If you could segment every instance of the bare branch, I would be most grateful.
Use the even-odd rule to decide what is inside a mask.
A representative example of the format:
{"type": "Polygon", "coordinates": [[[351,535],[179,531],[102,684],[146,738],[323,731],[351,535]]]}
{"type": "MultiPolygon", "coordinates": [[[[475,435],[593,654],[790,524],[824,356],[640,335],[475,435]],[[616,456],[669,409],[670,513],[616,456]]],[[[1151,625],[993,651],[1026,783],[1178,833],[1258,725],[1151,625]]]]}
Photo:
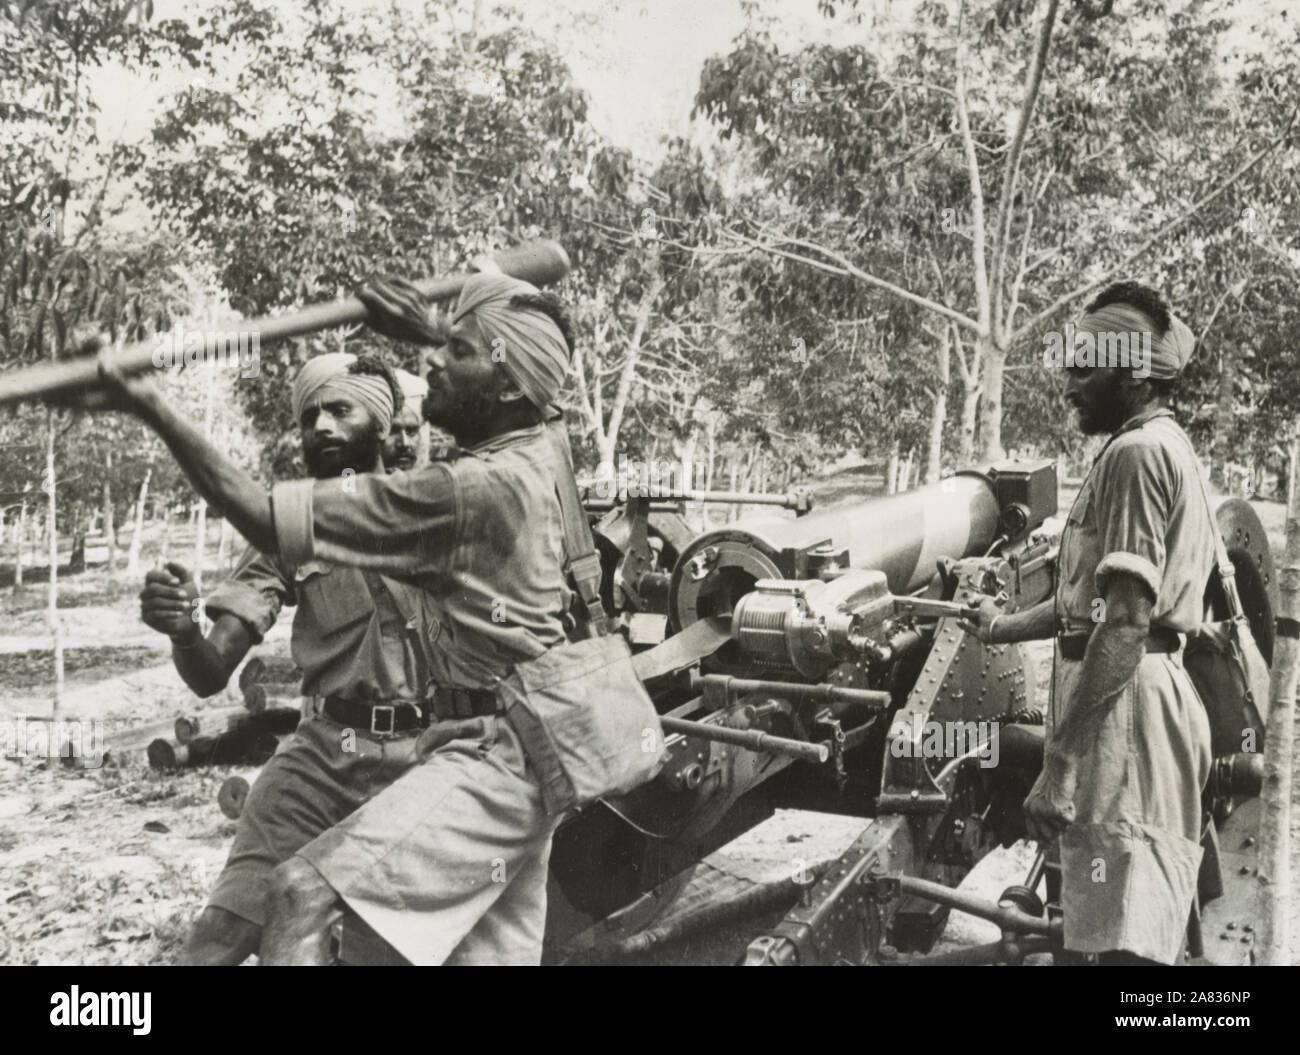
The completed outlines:
{"type": "Polygon", "coordinates": [[[913,293],[892,283],[865,272],[851,263],[840,254],[815,243],[779,235],[782,242],[803,247],[823,254],[836,263],[831,264],[799,254],[789,252],[772,245],[759,242],[728,228],[727,234],[755,249],[808,265],[831,274],[852,276],[865,283],[885,290],[908,301],[951,320],[975,332],[979,332],[979,324],[973,319],[944,305],[913,293]]]}
{"type": "Polygon", "coordinates": [[[970,128],[964,76],[965,50],[963,37],[965,4],[963,0],[959,10],[957,33],[956,76],[957,114],[966,156],[971,191],[973,227],[972,250],[978,323],[977,332],[987,335],[990,325],[989,291],[986,258],[986,231],[980,172],[970,128]]]}
{"type": "Polygon", "coordinates": [[[1037,101],[1058,7],[1059,0],[1050,0],[1041,28],[1038,43],[1030,69],[1028,83],[1011,149],[1006,157],[999,206],[999,227],[994,246],[993,288],[995,340],[1000,342],[1003,335],[1002,319],[1003,291],[1007,251],[1010,236],[1012,205],[1024,143],[1037,101]]]}
{"type": "Polygon", "coordinates": [[[1230,187],[1290,137],[1292,127],[1300,110],[1295,110],[1282,133],[1235,171],[1214,189],[1164,225],[1154,234],[1097,279],[1080,285],[1053,301],[1049,306],[1032,317],[1014,333],[1008,343],[1014,344],[1066,305],[1090,293],[1111,281],[1113,275],[1125,268],[1159,241],[1182,226],[1198,212],[1230,187]]]}

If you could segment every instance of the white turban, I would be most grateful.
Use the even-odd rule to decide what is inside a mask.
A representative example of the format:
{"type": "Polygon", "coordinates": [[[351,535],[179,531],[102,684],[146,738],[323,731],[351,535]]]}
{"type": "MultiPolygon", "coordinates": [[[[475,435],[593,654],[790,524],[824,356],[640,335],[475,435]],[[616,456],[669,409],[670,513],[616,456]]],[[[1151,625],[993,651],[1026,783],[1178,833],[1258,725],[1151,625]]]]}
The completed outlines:
{"type": "Polygon", "coordinates": [[[1155,322],[1136,307],[1117,301],[1087,314],[1078,323],[1077,332],[1094,333],[1149,333],[1151,342],[1151,359],[1148,376],[1154,379],[1168,379],[1177,377],[1187,365],[1195,346],[1195,338],[1188,326],[1171,314],[1170,325],[1164,334],[1157,335],[1155,322]]]}
{"type": "Polygon", "coordinates": [[[462,289],[452,320],[453,325],[472,316],[483,338],[501,356],[496,359],[532,404],[542,410],[553,402],[564,382],[569,366],[568,346],[558,326],[548,315],[535,309],[509,306],[510,298],[522,294],[538,294],[538,289],[529,283],[498,273],[479,273],[470,277],[462,289]]]}
{"type": "Polygon", "coordinates": [[[415,409],[418,415],[423,400],[427,394],[428,388],[426,380],[417,375],[400,368],[395,371],[399,386],[404,396],[404,407],[409,405],[415,409]]]}
{"type": "Polygon", "coordinates": [[[384,376],[348,373],[349,368],[358,358],[350,353],[328,353],[309,360],[299,372],[293,384],[291,401],[295,422],[301,424],[303,410],[309,400],[326,389],[332,389],[356,400],[368,410],[376,421],[379,434],[386,435],[390,428],[394,411],[392,390],[384,376]]]}

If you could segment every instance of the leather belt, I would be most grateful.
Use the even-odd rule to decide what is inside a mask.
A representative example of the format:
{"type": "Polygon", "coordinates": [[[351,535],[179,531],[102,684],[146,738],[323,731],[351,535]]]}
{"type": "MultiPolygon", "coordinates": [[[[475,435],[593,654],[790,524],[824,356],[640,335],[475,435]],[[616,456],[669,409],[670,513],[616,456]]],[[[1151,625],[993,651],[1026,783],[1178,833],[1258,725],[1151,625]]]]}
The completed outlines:
{"type": "Polygon", "coordinates": [[[431,704],[434,717],[439,720],[460,719],[493,715],[503,711],[496,694],[493,690],[436,686],[432,690],[427,701],[431,704]]]}
{"type": "Polygon", "coordinates": [[[325,698],[321,706],[321,713],[330,719],[346,727],[358,729],[374,736],[394,736],[417,732],[428,724],[420,707],[411,703],[397,703],[389,704],[350,700],[331,696],[325,698]]]}
{"type": "MultiPolygon", "coordinates": [[[[1151,627],[1145,642],[1145,652],[1150,653],[1177,653],[1182,647],[1182,637],[1177,631],[1163,627],[1151,627]]],[[[1086,633],[1057,634],[1057,642],[1062,659],[1072,662],[1079,662],[1083,660],[1091,634],[1086,633]]]]}

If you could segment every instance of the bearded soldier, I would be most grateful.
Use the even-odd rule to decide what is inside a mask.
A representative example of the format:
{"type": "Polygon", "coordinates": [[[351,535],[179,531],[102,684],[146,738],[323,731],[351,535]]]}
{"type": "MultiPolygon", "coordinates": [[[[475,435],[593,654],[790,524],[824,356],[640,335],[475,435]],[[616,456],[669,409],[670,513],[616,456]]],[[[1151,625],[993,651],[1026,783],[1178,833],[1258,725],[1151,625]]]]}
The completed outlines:
{"type": "Polygon", "coordinates": [[[420,458],[421,436],[423,429],[422,404],[427,391],[427,385],[423,379],[405,370],[395,370],[398,383],[403,395],[402,407],[393,415],[391,426],[383,445],[383,460],[385,469],[390,472],[416,468],[420,458]]]}
{"type": "MultiPolygon", "coordinates": [[[[205,638],[194,618],[200,600],[189,572],[177,564],[148,574],[141,597],[143,621],[172,638],[174,665],[191,690],[204,698],[222,690],[251,647],[261,642],[284,605],[297,605],[290,650],[303,675],[302,691],[313,703],[293,739],[263,767],[243,807],[229,858],[181,956],[186,964],[236,964],[258,949],[265,920],[265,903],[273,869],[387,785],[413,763],[415,739],[427,721],[420,705],[420,660],[404,610],[413,602],[395,600],[411,587],[374,573],[318,560],[291,563],[249,547],[231,577],[200,602],[213,623],[205,638]]],[[[294,382],[291,400],[309,473],[321,480],[379,471],[381,442],[389,431],[399,389],[391,368],[374,358],[334,353],[306,362],[294,382]]]]}
{"type": "Polygon", "coordinates": [[[1172,388],[1193,353],[1194,337],[1156,291],[1134,283],[1112,285],[1091,303],[1077,327],[1075,340],[1098,348],[1126,335],[1130,351],[1125,364],[1094,365],[1099,357],[1067,353],[1065,394],[1084,434],[1110,436],[1079,491],[1062,534],[1055,598],[1023,613],[1001,614],[989,598],[966,629],[990,643],[1056,636],[1056,671],[1043,769],[1024,805],[1030,835],[1045,844],[1059,836],[1065,948],[1097,956],[1101,963],[1175,963],[1181,956],[1201,859],[1201,792],[1211,768],[1209,722],[1180,658],[1186,635],[1202,623],[1204,590],[1215,559],[1213,530],[1195,451],[1167,405],[1172,388]]]}
{"type": "Polygon", "coordinates": [[[436,747],[426,759],[277,868],[272,878],[262,962],[325,962],[328,929],[340,897],[413,963],[539,963],[545,917],[546,874],[556,817],[548,813],[542,789],[494,689],[516,667],[566,643],[565,619],[574,598],[565,576],[566,527],[557,482],[572,472],[566,444],[544,420],[566,377],[572,346],[570,321],[555,297],[502,274],[477,274],[465,282],[444,343],[412,285],[382,282],[360,291],[374,326],[389,336],[429,346],[425,419],[456,437],[454,456],[413,471],[277,484],[270,494],[214,448],[146,382],[127,382],[106,367],[102,370],[117,407],[134,411],[163,437],[198,491],[258,548],[294,567],[321,561],[401,575],[418,587],[429,666],[436,747]]]}

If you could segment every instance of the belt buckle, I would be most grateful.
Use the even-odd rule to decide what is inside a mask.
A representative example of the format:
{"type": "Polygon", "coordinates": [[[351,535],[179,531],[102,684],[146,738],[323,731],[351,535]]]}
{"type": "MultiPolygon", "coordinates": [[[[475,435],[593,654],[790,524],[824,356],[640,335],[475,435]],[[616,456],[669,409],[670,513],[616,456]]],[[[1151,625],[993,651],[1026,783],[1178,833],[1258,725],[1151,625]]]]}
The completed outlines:
{"type": "Polygon", "coordinates": [[[395,705],[374,705],[372,709],[370,727],[371,734],[378,736],[390,736],[395,734],[395,705]],[[381,712],[387,712],[387,729],[378,728],[377,720],[381,712]]]}

